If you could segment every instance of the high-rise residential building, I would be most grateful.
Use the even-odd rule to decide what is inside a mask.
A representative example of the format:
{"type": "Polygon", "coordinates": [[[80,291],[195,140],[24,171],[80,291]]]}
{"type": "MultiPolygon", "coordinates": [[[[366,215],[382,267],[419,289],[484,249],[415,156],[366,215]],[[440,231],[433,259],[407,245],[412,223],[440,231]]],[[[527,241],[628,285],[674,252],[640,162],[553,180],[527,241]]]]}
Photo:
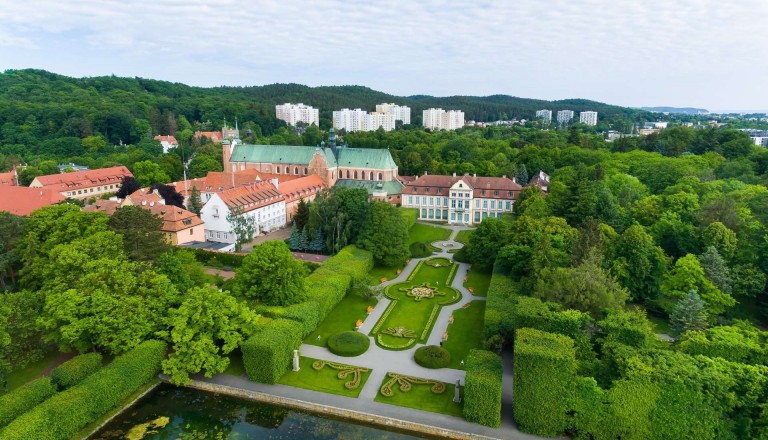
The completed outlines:
{"type": "Polygon", "coordinates": [[[291,126],[295,126],[297,122],[304,122],[309,125],[314,124],[319,126],[319,110],[307,105],[300,103],[296,104],[286,103],[282,105],[276,105],[276,118],[284,121],[291,126]]]}
{"type": "Polygon", "coordinates": [[[440,108],[431,108],[423,111],[423,119],[422,123],[425,128],[435,130],[454,130],[464,126],[464,112],[457,110],[452,110],[446,111],[440,108]]]}
{"type": "Polygon", "coordinates": [[[574,115],[574,111],[570,110],[561,110],[557,112],[557,122],[562,125],[568,123],[573,119],[574,115]]]}
{"type": "Polygon", "coordinates": [[[550,110],[542,109],[544,110],[540,110],[536,111],[536,117],[537,119],[541,119],[544,124],[548,124],[551,123],[552,117],[552,111],[550,110]]]}
{"type": "Polygon", "coordinates": [[[382,113],[394,115],[395,120],[403,121],[403,124],[410,124],[411,118],[411,111],[410,107],[397,105],[393,103],[384,103],[376,106],[376,113],[382,113]]]}
{"type": "Polygon", "coordinates": [[[597,112],[593,111],[582,111],[584,112],[580,112],[579,119],[580,117],[580,122],[589,125],[593,126],[597,125],[597,112]]]}
{"type": "Polygon", "coordinates": [[[344,129],[348,132],[361,131],[374,131],[381,127],[386,131],[394,130],[395,126],[395,116],[391,114],[378,113],[376,112],[370,114],[360,109],[344,109],[333,112],[333,127],[338,130],[344,129]]]}

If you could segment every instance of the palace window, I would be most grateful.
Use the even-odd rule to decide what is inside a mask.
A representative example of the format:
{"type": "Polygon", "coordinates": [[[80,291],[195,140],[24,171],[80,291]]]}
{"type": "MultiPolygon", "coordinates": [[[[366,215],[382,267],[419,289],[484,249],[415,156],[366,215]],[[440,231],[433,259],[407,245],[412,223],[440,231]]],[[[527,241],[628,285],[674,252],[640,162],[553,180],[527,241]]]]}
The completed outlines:
{"type": "Polygon", "coordinates": [[[381,181],[383,180],[383,176],[381,172],[379,172],[378,175],[378,180],[381,181]]]}
{"type": "Polygon", "coordinates": [[[277,166],[276,169],[276,173],[277,173],[279,174],[281,170],[280,166],[277,166]]]}
{"type": "Polygon", "coordinates": [[[299,173],[298,167],[294,167],[294,175],[298,175],[299,173]]]}
{"type": "Polygon", "coordinates": [[[494,192],[494,196],[499,196],[499,191],[497,190],[495,191],[494,192]]]}

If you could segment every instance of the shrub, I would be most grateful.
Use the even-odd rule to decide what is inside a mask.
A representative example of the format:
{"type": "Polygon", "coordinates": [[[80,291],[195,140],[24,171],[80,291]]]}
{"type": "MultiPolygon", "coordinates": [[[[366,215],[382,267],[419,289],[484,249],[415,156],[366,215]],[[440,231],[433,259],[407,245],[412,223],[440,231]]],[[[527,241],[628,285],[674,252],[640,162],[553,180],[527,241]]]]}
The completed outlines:
{"type": "Polygon", "coordinates": [[[570,406],[567,396],[571,396],[573,384],[576,380],[576,364],[573,340],[565,336],[529,328],[523,328],[516,331],[514,354],[514,366],[513,389],[515,398],[514,417],[521,430],[538,435],[551,436],[563,435],[569,423],[568,412],[570,406]]]}
{"type": "Polygon", "coordinates": [[[61,389],[65,389],[77,384],[90,375],[99,370],[102,366],[102,356],[98,353],[94,352],[77,356],[64,363],[51,371],[51,380],[61,389]]]}
{"type": "Polygon", "coordinates": [[[0,427],[4,426],[50,397],[56,392],[56,388],[49,377],[44,377],[39,379],[32,381],[0,397],[0,427]]]}
{"type": "Polygon", "coordinates": [[[626,345],[638,348],[649,348],[653,346],[656,340],[656,337],[652,327],[644,311],[639,309],[630,311],[616,310],[611,310],[605,318],[597,323],[600,330],[600,338],[604,342],[617,342],[626,345]]]}
{"type": "Polygon", "coordinates": [[[360,355],[367,351],[370,345],[370,340],[367,335],[361,333],[356,331],[346,331],[332,335],[327,342],[329,350],[334,354],[347,357],[352,357],[360,355]]]}
{"type": "Polygon", "coordinates": [[[292,359],[293,351],[301,346],[301,329],[297,326],[295,321],[284,319],[276,319],[266,324],[263,328],[242,344],[241,348],[245,367],[249,379],[257,382],[273,384],[288,370],[292,359]]]}
{"type": "Polygon", "coordinates": [[[768,351],[760,344],[761,332],[754,328],[747,327],[743,324],[738,325],[713,327],[703,332],[693,331],[687,332],[682,335],[679,347],[682,352],[693,355],[699,354],[712,358],[719,357],[734,362],[759,365],[768,363],[768,351]]]}
{"type": "Polygon", "coordinates": [[[192,248],[191,250],[194,254],[196,260],[204,265],[216,267],[220,268],[226,266],[237,267],[241,267],[245,255],[239,254],[213,251],[202,249],[192,248]]]}
{"type": "Polygon", "coordinates": [[[0,433],[4,440],[23,439],[67,439],[72,437],[84,427],[115,407],[142,385],[157,375],[160,370],[161,362],[167,353],[167,345],[160,341],[151,340],[144,342],[125,354],[118,357],[112,363],[86,378],[81,383],[55,395],[36,407],[17,418],[0,433]]]}
{"type": "Polygon", "coordinates": [[[418,348],[413,355],[416,363],[423,367],[435,369],[448,367],[451,361],[450,353],[445,349],[439,346],[431,345],[418,348]]]}
{"type": "Polygon", "coordinates": [[[432,251],[426,243],[418,242],[410,244],[409,249],[410,253],[413,258],[422,258],[427,257],[432,255],[432,251]]]}
{"type": "Polygon", "coordinates": [[[401,208],[401,214],[406,221],[406,226],[408,230],[415,224],[418,218],[419,213],[417,208],[401,208]]]}
{"type": "Polygon", "coordinates": [[[501,422],[502,386],[502,365],[501,358],[496,354],[486,351],[472,349],[467,357],[464,396],[463,416],[468,421],[492,427],[499,427],[501,422]]]}

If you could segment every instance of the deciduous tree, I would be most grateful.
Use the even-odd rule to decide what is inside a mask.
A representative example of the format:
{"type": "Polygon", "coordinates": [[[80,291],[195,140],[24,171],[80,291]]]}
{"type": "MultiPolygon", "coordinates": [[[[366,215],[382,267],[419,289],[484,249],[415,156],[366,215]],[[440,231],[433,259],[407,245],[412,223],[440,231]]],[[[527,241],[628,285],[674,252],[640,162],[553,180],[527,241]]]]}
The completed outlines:
{"type": "Polygon", "coordinates": [[[358,246],[371,252],[376,262],[386,267],[396,267],[402,265],[410,254],[407,247],[408,237],[408,224],[398,209],[389,203],[376,201],[372,203],[368,211],[368,218],[358,240],[358,246]]]}
{"type": "Polygon", "coordinates": [[[153,261],[167,249],[161,229],[164,221],[150,211],[137,206],[124,206],[117,209],[109,220],[109,227],[114,231],[122,236],[126,255],[133,260],[142,261],[153,261]]]}
{"type": "Polygon", "coordinates": [[[305,278],[307,274],[307,269],[301,262],[295,259],[285,243],[281,241],[268,241],[260,245],[255,246],[249,255],[244,258],[242,266],[237,269],[233,287],[235,293],[242,297],[255,299],[266,305],[285,306],[299,302],[305,296],[305,278]]]}

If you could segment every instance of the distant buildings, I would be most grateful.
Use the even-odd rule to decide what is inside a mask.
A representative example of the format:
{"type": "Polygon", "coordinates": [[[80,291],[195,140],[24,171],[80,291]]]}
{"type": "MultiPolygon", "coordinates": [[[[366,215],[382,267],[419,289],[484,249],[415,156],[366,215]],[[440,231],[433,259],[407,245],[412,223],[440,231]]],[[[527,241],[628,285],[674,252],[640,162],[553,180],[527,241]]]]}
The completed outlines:
{"type": "Polygon", "coordinates": [[[558,124],[563,125],[570,123],[574,116],[574,111],[570,110],[561,110],[557,112],[557,120],[558,124]]]}
{"type": "Polygon", "coordinates": [[[396,121],[402,121],[403,124],[411,124],[411,111],[410,107],[397,105],[393,103],[384,103],[376,106],[376,113],[389,114],[394,116],[396,121]]]}
{"type": "Polygon", "coordinates": [[[598,113],[594,111],[582,111],[579,115],[580,122],[591,126],[597,126],[597,119],[598,113]]]}
{"type": "Polygon", "coordinates": [[[32,188],[45,188],[60,193],[62,196],[77,199],[86,199],[92,197],[98,197],[102,195],[117,192],[121,185],[123,178],[128,176],[132,177],[132,173],[124,166],[113,167],[93,170],[80,171],[35,177],[29,186],[32,188]]]}
{"type": "Polygon", "coordinates": [[[768,130],[743,129],[742,131],[746,132],[751,138],[755,145],[764,147],[768,147],[768,130]]]}
{"type": "Polygon", "coordinates": [[[538,110],[536,113],[536,118],[542,120],[542,123],[546,124],[550,124],[552,120],[552,112],[553,111],[544,109],[545,110],[538,110]]]}
{"type": "Polygon", "coordinates": [[[295,126],[297,122],[303,122],[309,125],[316,124],[318,127],[320,123],[319,110],[307,105],[300,103],[296,104],[286,103],[282,105],[276,105],[276,118],[285,121],[288,125],[295,126]]]}
{"type": "Polygon", "coordinates": [[[446,111],[441,108],[431,108],[423,111],[422,116],[422,123],[424,128],[432,130],[454,130],[464,126],[464,112],[457,110],[452,110],[446,111]]]}
{"type": "Polygon", "coordinates": [[[178,142],[174,136],[170,135],[159,135],[154,137],[154,140],[159,140],[163,148],[163,153],[167,153],[169,149],[178,147],[178,142]]]}
{"type": "Polygon", "coordinates": [[[395,115],[391,114],[374,112],[370,114],[360,108],[351,110],[346,108],[341,110],[333,112],[333,128],[339,130],[343,129],[348,132],[363,131],[374,131],[381,128],[387,131],[392,131],[395,127],[395,115]]]}

